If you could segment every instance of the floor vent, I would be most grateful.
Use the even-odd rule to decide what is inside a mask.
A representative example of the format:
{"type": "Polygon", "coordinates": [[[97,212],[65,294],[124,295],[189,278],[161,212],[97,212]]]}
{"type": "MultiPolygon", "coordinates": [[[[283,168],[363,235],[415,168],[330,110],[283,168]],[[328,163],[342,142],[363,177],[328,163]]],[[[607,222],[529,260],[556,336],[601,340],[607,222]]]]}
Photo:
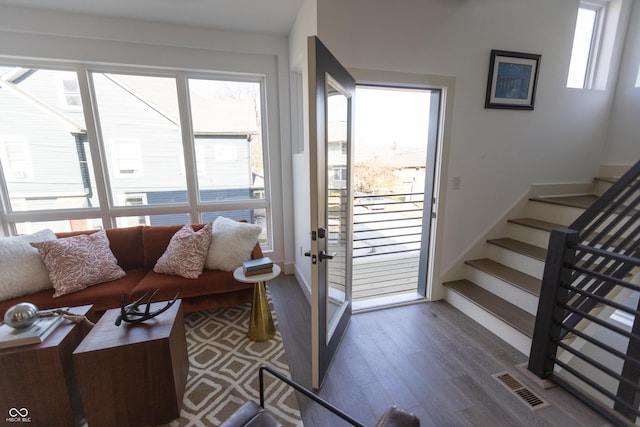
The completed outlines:
{"type": "Polygon", "coordinates": [[[550,406],[549,404],[527,388],[507,372],[502,372],[493,375],[498,381],[515,395],[522,401],[532,410],[538,410],[550,406]]]}

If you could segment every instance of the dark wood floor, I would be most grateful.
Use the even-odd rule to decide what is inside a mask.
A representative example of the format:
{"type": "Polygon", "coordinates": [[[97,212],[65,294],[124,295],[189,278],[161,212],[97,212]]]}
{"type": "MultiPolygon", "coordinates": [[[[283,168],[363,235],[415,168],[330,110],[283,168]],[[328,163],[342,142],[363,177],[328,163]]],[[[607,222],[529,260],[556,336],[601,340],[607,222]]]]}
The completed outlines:
{"type": "MultiPolygon", "coordinates": [[[[367,425],[374,425],[378,417],[393,403],[418,415],[422,426],[596,426],[608,425],[603,419],[559,388],[543,390],[524,375],[516,365],[527,361],[523,355],[445,302],[422,303],[353,315],[346,334],[319,395],[367,425]],[[533,411],[493,378],[492,374],[507,371],[540,397],[551,403],[550,407],[533,411]]],[[[310,307],[293,276],[282,276],[268,285],[274,304],[292,376],[297,381],[309,387],[311,380],[310,307]]],[[[305,397],[299,395],[298,399],[305,427],[328,427],[348,425],[305,397]]]]}

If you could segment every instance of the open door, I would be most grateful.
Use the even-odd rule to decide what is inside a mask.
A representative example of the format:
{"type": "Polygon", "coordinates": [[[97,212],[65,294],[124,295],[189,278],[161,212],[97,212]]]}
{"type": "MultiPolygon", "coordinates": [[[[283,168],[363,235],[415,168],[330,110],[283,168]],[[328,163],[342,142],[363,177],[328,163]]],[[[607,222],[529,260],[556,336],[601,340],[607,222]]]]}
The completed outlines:
{"type": "Polygon", "coordinates": [[[348,325],[351,315],[352,213],[352,130],[355,80],[318,39],[313,36],[308,38],[309,76],[309,111],[311,227],[311,250],[307,253],[311,258],[312,352],[312,387],[320,389],[331,362],[348,325]]]}

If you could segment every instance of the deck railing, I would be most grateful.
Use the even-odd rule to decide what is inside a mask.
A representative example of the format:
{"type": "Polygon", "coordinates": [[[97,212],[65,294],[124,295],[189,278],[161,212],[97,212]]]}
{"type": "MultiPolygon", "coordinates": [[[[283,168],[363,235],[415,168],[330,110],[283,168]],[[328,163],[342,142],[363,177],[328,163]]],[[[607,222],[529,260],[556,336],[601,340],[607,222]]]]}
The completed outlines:
{"type": "Polygon", "coordinates": [[[528,369],[541,378],[548,378],[563,387],[617,425],[634,424],[640,415],[640,308],[639,304],[640,230],[640,162],[638,162],[571,225],[565,229],[558,229],[551,232],[528,369]]]}
{"type": "Polygon", "coordinates": [[[358,301],[374,298],[416,292],[418,281],[419,258],[422,235],[423,193],[405,193],[399,194],[358,195],[354,197],[353,268],[353,300],[358,301]]]}
{"type": "Polygon", "coordinates": [[[354,258],[359,258],[384,254],[394,254],[419,251],[420,247],[422,231],[423,193],[404,193],[400,194],[383,194],[354,196],[354,243],[354,258]]]}

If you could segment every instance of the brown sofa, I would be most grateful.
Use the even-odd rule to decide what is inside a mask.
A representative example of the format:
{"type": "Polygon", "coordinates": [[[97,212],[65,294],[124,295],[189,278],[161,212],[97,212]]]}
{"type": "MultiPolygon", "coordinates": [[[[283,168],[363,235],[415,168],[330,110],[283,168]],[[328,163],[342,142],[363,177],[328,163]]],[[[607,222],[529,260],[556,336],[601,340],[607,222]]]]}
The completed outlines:
{"type": "MultiPolygon", "coordinates": [[[[239,282],[234,279],[232,272],[204,269],[203,274],[196,279],[188,279],[180,276],[155,273],[152,268],[165,251],[172,237],[182,226],[177,226],[141,226],[106,230],[111,250],[118,261],[118,265],[126,272],[126,276],[119,279],[91,286],[77,292],[53,298],[54,290],[50,289],[32,294],[6,300],[0,302],[0,319],[4,317],[5,310],[20,302],[31,302],[41,309],[77,306],[91,304],[98,313],[107,309],[120,307],[122,295],[130,303],[150,290],[160,289],[153,301],[171,300],[178,292],[185,313],[206,309],[227,306],[251,301],[253,285],[239,282]]],[[[59,238],[82,234],[89,234],[95,231],[56,233],[59,238]]],[[[252,258],[259,258],[263,256],[260,246],[256,244],[252,253],[252,258]]],[[[202,228],[205,224],[192,225],[196,231],[202,228]]]]}

